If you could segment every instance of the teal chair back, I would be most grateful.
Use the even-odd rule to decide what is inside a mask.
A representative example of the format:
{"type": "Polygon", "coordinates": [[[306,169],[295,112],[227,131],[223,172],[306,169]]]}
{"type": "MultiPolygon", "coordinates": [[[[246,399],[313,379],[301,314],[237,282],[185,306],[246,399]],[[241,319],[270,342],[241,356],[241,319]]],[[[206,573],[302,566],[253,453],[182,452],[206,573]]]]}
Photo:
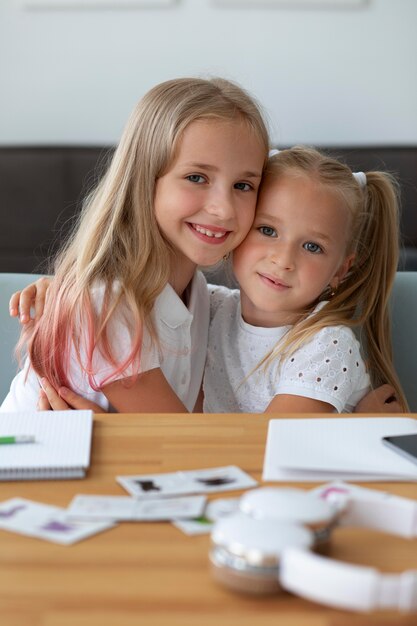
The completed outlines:
{"type": "Polygon", "coordinates": [[[417,272],[397,272],[391,299],[392,325],[392,339],[394,355],[394,365],[407,399],[411,411],[417,413],[417,272]]]}
{"type": "Polygon", "coordinates": [[[20,335],[21,328],[18,319],[9,317],[9,308],[8,303],[13,292],[20,290],[30,283],[40,277],[40,275],[28,274],[0,273],[0,405],[9,391],[11,381],[18,370],[18,365],[14,357],[14,349],[20,335]]]}

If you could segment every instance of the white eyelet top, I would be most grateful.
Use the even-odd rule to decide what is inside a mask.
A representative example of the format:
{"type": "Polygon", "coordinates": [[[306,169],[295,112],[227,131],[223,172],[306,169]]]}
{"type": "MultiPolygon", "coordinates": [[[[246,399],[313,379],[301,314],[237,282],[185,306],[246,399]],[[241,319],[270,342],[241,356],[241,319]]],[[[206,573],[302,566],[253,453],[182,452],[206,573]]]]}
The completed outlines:
{"type": "MultiPolygon", "coordinates": [[[[310,340],[280,364],[278,359],[265,371],[262,367],[251,373],[265,355],[269,353],[288,330],[289,326],[273,328],[254,327],[246,323],[241,316],[239,291],[210,285],[211,317],[209,333],[207,360],[204,379],[204,412],[263,412],[276,394],[289,394],[312,398],[331,404],[337,412],[350,412],[370,388],[370,379],[360,352],[360,345],[351,329],[341,325],[322,329],[310,340]]],[[[320,303],[317,310],[326,303],[320,303]]]]}

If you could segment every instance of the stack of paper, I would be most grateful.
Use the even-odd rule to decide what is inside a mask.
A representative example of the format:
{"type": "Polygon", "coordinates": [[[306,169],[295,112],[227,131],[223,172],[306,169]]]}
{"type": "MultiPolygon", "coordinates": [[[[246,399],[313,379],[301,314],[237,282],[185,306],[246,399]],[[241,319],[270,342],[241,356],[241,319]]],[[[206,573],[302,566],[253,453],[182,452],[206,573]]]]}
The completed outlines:
{"type": "Polygon", "coordinates": [[[274,419],[269,422],[267,441],[263,472],[263,479],[269,481],[315,482],[332,480],[391,481],[417,481],[417,465],[394,452],[385,446],[381,440],[383,436],[417,433],[417,420],[412,418],[392,417],[347,418],[329,417],[331,418],[285,419],[274,419]]]}

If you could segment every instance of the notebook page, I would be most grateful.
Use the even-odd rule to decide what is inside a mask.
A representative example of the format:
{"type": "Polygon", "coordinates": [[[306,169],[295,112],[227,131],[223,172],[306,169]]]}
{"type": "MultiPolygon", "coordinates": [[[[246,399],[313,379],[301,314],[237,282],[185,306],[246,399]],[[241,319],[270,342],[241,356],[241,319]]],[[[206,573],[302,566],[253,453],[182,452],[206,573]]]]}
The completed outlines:
{"type": "Polygon", "coordinates": [[[403,477],[417,479],[417,466],[389,450],[381,441],[382,436],[417,432],[417,420],[410,418],[384,418],[323,418],[271,420],[269,424],[267,444],[264,466],[264,479],[273,479],[274,474],[287,475],[292,474],[302,480],[308,472],[310,480],[315,475],[320,481],[326,473],[339,478],[345,474],[359,479],[360,475],[403,477]]]}
{"type": "Polygon", "coordinates": [[[15,435],[35,435],[36,443],[0,445],[0,472],[14,469],[24,471],[37,470],[45,468],[53,468],[64,469],[88,467],[90,459],[92,428],[92,411],[74,411],[57,411],[37,412],[33,411],[10,413],[1,413],[0,418],[0,436],[15,435]]]}

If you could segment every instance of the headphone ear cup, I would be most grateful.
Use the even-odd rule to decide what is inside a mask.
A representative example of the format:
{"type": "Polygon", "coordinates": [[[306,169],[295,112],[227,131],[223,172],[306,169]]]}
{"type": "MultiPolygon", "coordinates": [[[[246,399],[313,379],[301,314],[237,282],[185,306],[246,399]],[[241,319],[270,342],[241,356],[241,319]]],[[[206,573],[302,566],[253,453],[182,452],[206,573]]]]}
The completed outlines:
{"type": "Polygon", "coordinates": [[[284,487],[262,487],[257,489],[246,492],[239,500],[239,509],[246,514],[258,519],[272,519],[278,522],[291,522],[295,524],[301,524],[314,532],[314,548],[325,550],[328,546],[331,530],[340,517],[342,508],[314,493],[300,489],[284,487]]]}
{"type": "Polygon", "coordinates": [[[298,524],[287,522],[278,522],[272,519],[257,519],[238,511],[216,521],[212,530],[211,539],[210,561],[215,579],[231,589],[237,591],[254,594],[267,594],[281,591],[281,586],[279,580],[279,571],[281,556],[288,546],[296,546],[304,550],[310,549],[314,541],[314,537],[312,531],[298,524]]]}

